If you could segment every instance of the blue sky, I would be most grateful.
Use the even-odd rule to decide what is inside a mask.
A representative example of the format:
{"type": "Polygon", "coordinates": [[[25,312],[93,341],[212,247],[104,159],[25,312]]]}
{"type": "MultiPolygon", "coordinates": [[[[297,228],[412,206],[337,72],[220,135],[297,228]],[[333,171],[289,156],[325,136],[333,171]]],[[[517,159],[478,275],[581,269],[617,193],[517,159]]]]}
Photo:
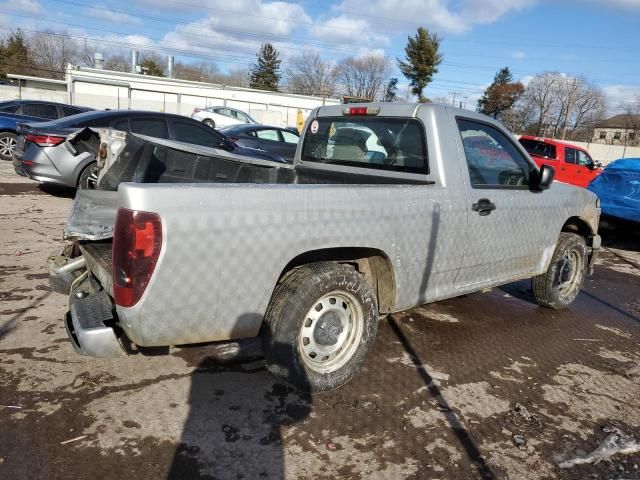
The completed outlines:
{"type": "MultiPolygon", "coordinates": [[[[222,71],[245,67],[253,61],[260,43],[269,41],[275,44],[285,60],[304,51],[316,50],[326,58],[337,61],[346,56],[373,52],[386,54],[393,59],[402,55],[407,36],[424,25],[441,36],[444,61],[434,81],[424,92],[431,98],[455,96],[471,107],[499,68],[508,65],[516,77],[526,82],[531,76],[544,71],[555,71],[584,77],[603,89],[613,112],[640,94],[640,0],[562,0],[554,1],[532,0],[337,0],[332,2],[247,0],[116,0],[97,4],[86,0],[10,0],[0,5],[0,33],[19,27],[30,33],[44,30],[65,31],[77,38],[97,42],[104,54],[123,52],[132,47],[153,50],[162,55],[173,53],[178,61],[215,61],[222,71]]],[[[397,71],[403,91],[407,83],[397,71]]]]}

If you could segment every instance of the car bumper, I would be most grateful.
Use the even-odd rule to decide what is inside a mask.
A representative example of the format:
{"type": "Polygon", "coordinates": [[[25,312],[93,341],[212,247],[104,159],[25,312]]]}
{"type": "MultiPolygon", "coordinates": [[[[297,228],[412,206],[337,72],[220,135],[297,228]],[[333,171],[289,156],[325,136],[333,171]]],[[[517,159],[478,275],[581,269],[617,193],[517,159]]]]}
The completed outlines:
{"type": "Polygon", "coordinates": [[[116,331],[112,325],[116,322],[113,316],[113,304],[111,299],[104,290],[83,294],[80,287],[71,292],[70,301],[70,308],[65,317],[65,325],[68,337],[77,352],[83,355],[101,358],[106,358],[122,356],[126,353],[118,338],[116,331]]]}
{"type": "Polygon", "coordinates": [[[19,148],[15,151],[13,159],[13,165],[16,173],[42,183],[53,183],[66,186],[76,186],[69,183],[55,166],[47,154],[41,148],[31,145],[24,151],[19,148]]]}

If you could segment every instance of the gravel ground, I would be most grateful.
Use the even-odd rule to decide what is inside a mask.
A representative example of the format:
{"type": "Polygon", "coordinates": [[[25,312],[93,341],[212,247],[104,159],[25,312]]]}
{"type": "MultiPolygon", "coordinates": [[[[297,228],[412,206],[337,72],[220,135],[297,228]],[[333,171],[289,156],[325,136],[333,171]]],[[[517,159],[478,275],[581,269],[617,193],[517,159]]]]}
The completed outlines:
{"type": "Polygon", "coordinates": [[[393,315],[381,322],[379,336],[362,372],[346,387],[315,397],[304,396],[275,380],[265,370],[255,341],[242,342],[240,358],[233,362],[220,362],[220,348],[205,346],[149,352],[118,359],[95,359],[78,356],[67,341],[62,320],[67,304],[65,296],[50,292],[44,262],[48,254],[62,245],[61,233],[73,192],[39,185],[14,175],[9,162],[0,162],[0,479],[170,478],[247,479],[261,478],[368,479],[377,478],[640,479],[640,454],[620,455],[599,463],[560,468],[559,463],[597,449],[613,426],[640,442],[640,237],[636,231],[605,230],[605,252],[575,304],[568,311],[556,312],[533,305],[528,282],[520,282],[486,293],[465,296],[393,315]]]}

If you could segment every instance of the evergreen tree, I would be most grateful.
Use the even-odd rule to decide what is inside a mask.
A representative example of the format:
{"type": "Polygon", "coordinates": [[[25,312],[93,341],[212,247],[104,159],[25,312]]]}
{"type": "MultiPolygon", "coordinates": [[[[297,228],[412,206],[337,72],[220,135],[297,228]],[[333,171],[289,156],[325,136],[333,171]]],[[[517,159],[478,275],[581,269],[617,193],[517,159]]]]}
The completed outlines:
{"type": "Polygon", "coordinates": [[[162,59],[151,56],[143,59],[140,63],[140,65],[143,69],[143,73],[147,75],[163,77],[164,75],[164,68],[163,64],[162,59]]]}
{"type": "Polygon", "coordinates": [[[396,101],[397,97],[397,88],[398,78],[393,77],[389,80],[386,86],[385,93],[383,99],[384,102],[392,102],[396,101]]]}
{"type": "Polygon", "coordinates": [[[32,70],[33,64],[29,48],[26,42],[24,34],[20,29],[10,33],[10,35],[4,40],[0,41],[0,77],[5,78],[7,73],[24,74],[33,74],[32,70]]]}
{"type": "Polygon", "coordinates": [[[412,93],[418,96],[420,102],[429,101],[423,95],[423,90],[432,80],[433,75],[438,72],[438,65],[443,61],[443,56],[439,53],[440,39],[435,33],[430,33],[425,27],[419,27],[415,37],[409,36],[407,45],[405,48],[405,61],[397,59],[399,69],[408,80],[412,88],[412,93]]]}
{"type": "Polygon", "coordinates": [[[484,91],[483,95],[478,101],[478,111],[497,119],[501,119],[505,112],[509,111],[520,97],[524,91],[524,86],[519,82],[513,82],[513,77],[508,67],[503,68],[495,75],[493,83],[484,91]]]}
{"type": "Polygon", "coordinates": [[[261,47],[257,57],[257,62],[252,66],[250,74],[250,87],[252,88],[265,90],[278,91],[278,84],[281,78],[280,67],[281,62],[278,51],[269,43],[264,43],[261,47]]]}

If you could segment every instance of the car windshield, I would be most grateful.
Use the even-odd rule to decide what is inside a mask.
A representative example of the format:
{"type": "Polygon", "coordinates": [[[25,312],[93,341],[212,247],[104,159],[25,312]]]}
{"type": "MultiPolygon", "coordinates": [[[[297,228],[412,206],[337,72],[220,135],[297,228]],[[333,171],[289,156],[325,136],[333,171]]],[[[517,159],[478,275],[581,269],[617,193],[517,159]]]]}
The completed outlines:
{"type": "Polygon", "coordinates": [[[520,139],[519,141],[529,154],[552,159],[556,159],[556,146],[541,141],[530,139],[520,139]]]}
{"type": "Polygon", "coordinates": [[[302,151],[302,161],[333,164],[421,174],[428,173],[428,167],[424,129],[419,121],[415,119],[371,117],[322,117],[314,119],[307,128],[302,151]]]}

